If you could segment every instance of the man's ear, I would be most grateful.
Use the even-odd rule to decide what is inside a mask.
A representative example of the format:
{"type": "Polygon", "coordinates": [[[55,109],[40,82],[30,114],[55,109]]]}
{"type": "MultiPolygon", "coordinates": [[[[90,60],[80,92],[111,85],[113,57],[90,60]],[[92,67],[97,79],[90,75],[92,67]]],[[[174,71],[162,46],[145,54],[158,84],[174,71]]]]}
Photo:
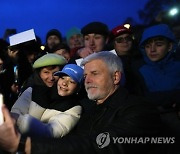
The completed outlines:
{"type": "Polygon", "coordinates": [[[120,71],[116,71],[114,74],[114,84],[119,84],[119,83],[121,79],[121,72],[120,71]]]}
{"type": "Polygon", "coordinates": [[[172,50],[173,44],[172,42],[170,43],[169,44],[168,52],[172,50]]]}

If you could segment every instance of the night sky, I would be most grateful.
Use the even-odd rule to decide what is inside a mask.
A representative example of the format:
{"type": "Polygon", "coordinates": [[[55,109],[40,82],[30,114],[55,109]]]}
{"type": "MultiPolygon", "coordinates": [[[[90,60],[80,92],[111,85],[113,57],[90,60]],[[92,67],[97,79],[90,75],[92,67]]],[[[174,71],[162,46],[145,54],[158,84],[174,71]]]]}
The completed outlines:
{"type": "Polygon", "coordinates": [[[25,0],[20,0],[16,1],[12,0],[0,0],[0,37],[3,37],[4,31],[8,28],[15,28],[17,31],[17,33],[34,28],[35,32],[41,39],[44,44],[44,42],[46,33],[49,29],[56,28],[60,30],[63,36],[64,36],[69,29],[74,26],[81,28],[86,24],[92,21],[100,21],[106,23],[110,29],[111,29],[118,25],[122,24],[127,17],[131,17],[135,19],[139,23],[141,22],[138,15],[137,11],[144,8],[145,3],[146,4],[147,0],[50,0],[33,0],[29,1],[25,0]]]}

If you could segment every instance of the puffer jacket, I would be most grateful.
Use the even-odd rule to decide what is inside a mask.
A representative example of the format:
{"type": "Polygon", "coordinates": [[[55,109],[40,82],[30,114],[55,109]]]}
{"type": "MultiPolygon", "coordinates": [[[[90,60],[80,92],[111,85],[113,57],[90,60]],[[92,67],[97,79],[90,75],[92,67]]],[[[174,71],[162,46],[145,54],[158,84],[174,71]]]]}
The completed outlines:
{"type": "Polygon", "coordinates": [[[133,67],[135,73],[140,82],[140,87],[142,88],[142,92],[144,96],[145,96],[157,105],[161,105],[168,108],[169,107],[176,103],[179,104],[180,100],[179,98],[178,100],[178,96],[180,93],[180,63],[179,59],[176,55],[177,42],[172,32],[168,26],[164,24],[160,24],[146,29],[143,34],[140,43],[140,49],[143,56],[143,60],[140,62],[136,62],[133,67]],[[147,40],[156,36],[160,36],[164,37],[168,39],[173,42],[173,47],[171,51],[169,51],[167,55],[161,60],[156,62],[151,61],[147,56],[145,52],[144,45],[144,44],[147,40]]]}
{"type": "Polygon", "coordinates": [[[24,134],[28,132],[29,128],[32,128],[29,125],[33,124],[31,116],[39,120],[44,123],[49,124],[46,126],[51,127],[53,136],[54,137],[59,138],[57,137],[62,137],[69,133],[74,127],[76,125],[80,118],[82,107],[79,105],[73,107],[63,112],[57,110],[51,109],[46,109],[40,106],[36,103],[32,101],[30,105],[29,112],[29,113],[24,115],[20,115],[20,116],[17,121],[17,125],[20,131],[20,132],[24,134]]]}
{"type": "Polygon", "coordinates": [[[49,126],[52,131],[52,137],[62,137],[64,136],[71,131],[79,120],[81,115],[82,109],[83,108],[79,105],[78,98],[76,95],[66,96],[59,96],[57,92],[56,86],[50,88],[42,86],[35,86],[33,87],[32,96],[32,100],[29,105],[28,109],[28,113],[27,111],[20,115],[20,116],[17,121],[18,129],[19,127],[20,132],[24,134],[27,133],[32,126],[30,125],[36,125],[40,127],[41,127],[41,123],[40,123],[36,120],[38,120],[43,123],[46,123],[48,128],[49,126]]]}

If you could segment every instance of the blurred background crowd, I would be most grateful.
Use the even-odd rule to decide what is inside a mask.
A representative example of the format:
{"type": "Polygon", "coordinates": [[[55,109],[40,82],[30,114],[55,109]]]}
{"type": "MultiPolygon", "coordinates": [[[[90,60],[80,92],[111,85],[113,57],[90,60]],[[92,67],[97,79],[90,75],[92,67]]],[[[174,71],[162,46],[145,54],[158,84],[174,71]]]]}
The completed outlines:
{"type": "MultiPolygon", "coordinates": [[[[116,53],[120,56],[127,54],[117,48],[122,48],[114,43],[115,41],[119,43],[124,40],[116,40],[116,37],[122,34],[118,31],[124,31],[129,35],[125,36],[126,41],[133,39],[133,47],[128,52],[128,56],[130,52],[134,57],[140,57],[141,53],[139,52],[138,48],[143,30],[148,27],[157,24],[162,23],[166,24],[170,27],[174,34],[177,40],[179,46],[180,34],[180,12],[179,14],[180,3],[175,0],[168,0],[162,1],[150,0],[145,3],[144,8],[139,10],[137,13],[142,23],[137,22],[133,17],[127,17],[123,22],[119,23],[113,27],[109,24],[98,20],[90,21],[85,24],[81,27],[74,24],[67,27],[71,27],[65,32],[60,30],[65,28],[61,25],[57,28],[53,27],[47,30],[46,33],[40,36],[37,35],[35,29],[36,39],[31,41],[30,41],[13,46],[9,45],[9,37],[18,33],[18,27],[8,28],[3,32],[5,33],[1,36],[0,43],[0,86],[1,91],[4,95],[5,101],[9,109],[11,108],[20,93],[20,92],[25,81],[29,78],[33,71],[32,65],[37,58],[46,53],[56,53],[64,56],[69,63],[75,63],[75,59],[86,57],[88,52],[88,54],[92,52],[98,52],[104,50],[111,50],[115,49],[116,53]],[[90,41],[91,37],[86,35],[92,33],[102,34],[105,37],[104,42],[97,44],[90,41]],[[87,50],[88,48],[92,49],[86,53],[82,50],[87,50]],[[43,35],[46,38],[42,38],[43,35]]],[[[122,61],[125,61],[124,67],[128,68],[129,63],[128,60],[121,57],[122,61]]],[[[125,73],[129,74],[128,73],[125,68],[125,73]]],[[[40,30],[43,27],[39,27],[40,30]]]]}

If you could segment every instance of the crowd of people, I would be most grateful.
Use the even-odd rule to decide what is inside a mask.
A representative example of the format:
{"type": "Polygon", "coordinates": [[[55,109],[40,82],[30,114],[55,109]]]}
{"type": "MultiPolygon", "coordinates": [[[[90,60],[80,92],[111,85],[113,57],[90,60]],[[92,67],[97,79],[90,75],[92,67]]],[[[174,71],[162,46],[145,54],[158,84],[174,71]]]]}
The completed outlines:
{"type": "Polygon", "coordinates": [[[132,26],[128,27],[122,24],[117,26],[110,30],[106,24],[101,22],[91,22],[80,29],[76,27],[72,27],[66,34],[66,40],[63,39],[60,31],[56,29],[52,29],[47,32],[45,46],[43,50],[40,48],[43,43],[38,39],[13,46],[10,46],[4,39],[0,39],[0,91],[3,95],[5,104],[2,109],[4,117],[4,122],[0,127],[0,153],[16,153],[14,152],[27,153],[43,154],[58,153],[109,153],[130,154],[134,153],[145,154],[180,154],[180,148],[178,147],[180,136],[180,66],[179,41],[177,36],[175,36],[170,26],[162,23],[153,25],[146,27],[137,39],[132,26]],[[143,138],[162,137],[166,138],[175,137],[174,144],[136,144],[115,143],[114,137],[132,137],[143,138]]]}

